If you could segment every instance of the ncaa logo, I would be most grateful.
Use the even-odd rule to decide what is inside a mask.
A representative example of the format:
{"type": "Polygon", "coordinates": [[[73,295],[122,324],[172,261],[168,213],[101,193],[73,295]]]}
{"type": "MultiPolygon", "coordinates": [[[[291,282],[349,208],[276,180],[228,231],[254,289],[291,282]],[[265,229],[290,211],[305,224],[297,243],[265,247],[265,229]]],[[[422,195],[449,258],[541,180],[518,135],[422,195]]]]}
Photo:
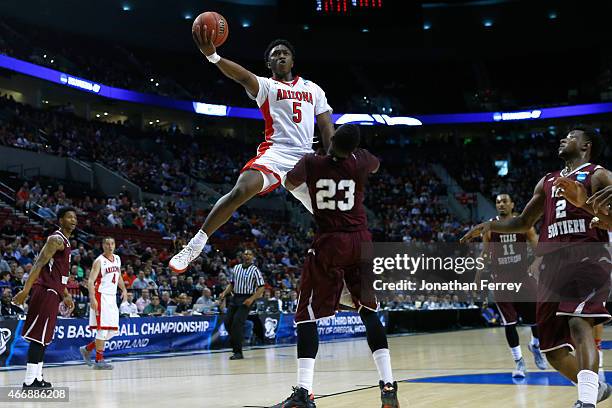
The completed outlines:
{"type": "Polygon", "coordinates": [[[265,337],[270,339],[276,337],[276,329],[278,324],[278,320],[273,318],[267,317],[264,324],[265,330],[265,337]]]}
{"type": "Polygon", "coordinates": [[[0,355],[4,354],[7,348],[7,345],[11,337],[12,333],[10,329],[6,328],[1,328],[0,331],[0,355]]]}

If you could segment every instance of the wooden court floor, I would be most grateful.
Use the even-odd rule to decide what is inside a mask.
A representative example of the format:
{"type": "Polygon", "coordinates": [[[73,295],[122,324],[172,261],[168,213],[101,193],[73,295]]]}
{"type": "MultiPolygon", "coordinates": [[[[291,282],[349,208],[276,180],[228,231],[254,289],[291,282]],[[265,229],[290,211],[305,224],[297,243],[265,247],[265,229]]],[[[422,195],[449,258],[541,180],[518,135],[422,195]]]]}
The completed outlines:
{"type": "MultiPolygon", "coordinates": [[[[210,407],[214,408],[265,407],[279,402],[290,394],[291,388],[295,383],[295,350],[294,346],[246,351],[243,361],[228,361],[229,352],[124,361],[114,361],[114,371],[94,371],[83,365],[52,367],[45,369],[45,377],[55,385],[70,387],[70,406],[87,407],[210,407]]],[[[502,328],[397,337],[389,339],[395,377],[399,380],[490,373],[510,373],[513,367],[502,328]]],[[[530,408],[569,408],[577,398],[575,387],[571,386],[478,383],[474,384],[418,383],[403,382],[398,386],[402,407],[427,408],[463,408],[474,407],[497,408],[513,407],[530,408]]],[[[314,386],[318,407],[380,407],[378,389],[372,388],[379,380],[365,339],[321,344],[317,361],[314,386]]],[[[0,372],[0,385],[18,385],[23,381],[24,370],[0,372]]],[[[526,347],[529,339],[529,329],[520,328],[521,341],[530,372],[538,372],[526,347]]],[[[20,403],[21,406],[58,406],[54,404],[20,403]]],[[[597,407],[612,407],[612,402],[606,401],[597,407]]],[[[607,328],[605,338],[612,338],[612,330],[607,328]]],[[[612,353],[605,351],[605,359],[612,359],[612,353]]]]}

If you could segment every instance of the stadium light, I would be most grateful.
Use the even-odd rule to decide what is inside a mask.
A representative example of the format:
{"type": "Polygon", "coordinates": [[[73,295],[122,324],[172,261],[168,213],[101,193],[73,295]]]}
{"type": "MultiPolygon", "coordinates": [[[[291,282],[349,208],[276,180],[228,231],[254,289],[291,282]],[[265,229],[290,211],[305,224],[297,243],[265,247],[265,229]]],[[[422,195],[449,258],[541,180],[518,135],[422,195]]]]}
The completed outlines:
{"type": "Polygon", "coordinates": [[[128,4],[123,4],[122,9],[127,12],[127,11],[131,11],[131,6],[128,4]]]}
{"type": "Polygon", "coordinates": [[[493,21],[489,19],[487,19],[483,21],[483,23],[484,27],[488,28],[493,26],[493,21]]]}
{"type": "Polygon", "coordinates": [[[431,23],[427,22],[425,24],[424,22],[423,29],[426,30],[430,30],[432,26],[431,27],[431,23]]]}
{"type": "Polygon", "coordinates": [[[557,19],[558,17],[558,15],[556,11],[552,11],[548,14],[548,18],[552,20],[557,19]]]}
{"type": "Polygon", "coordinates": [[[307,31],[310,29],[309,25],[304,25],[303,28],[306,32],[307,31]]]}
{"type": "Polygon", "coordinates": [[[250,21],[244,20],[242,23],[242,27],[245,28],[249,28],[251,25],[250,21]]]}
{"type": "Polygon", "coordinates": [[[369,29],[367,28],[362,28],[361,31],[363,33],[368,33],[369,31],[369,29]]]}
{"type": "Polygon", "coordinates": [[[191,20],[193,17],[191,13],[185,13],[187,14],[183,14],[185,15],[183,16],[185,20],[191,20]]]}

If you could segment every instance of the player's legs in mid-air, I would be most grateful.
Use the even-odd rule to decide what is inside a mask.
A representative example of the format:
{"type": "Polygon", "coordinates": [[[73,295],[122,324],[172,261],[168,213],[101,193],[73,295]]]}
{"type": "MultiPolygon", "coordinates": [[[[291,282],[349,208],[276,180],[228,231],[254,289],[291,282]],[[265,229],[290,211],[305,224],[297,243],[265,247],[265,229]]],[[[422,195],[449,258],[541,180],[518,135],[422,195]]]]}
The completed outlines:
{"type": "MultiPolygon", "coordinates": [[[[293,153],[270,149],[257,156],[245,165],[233,189],[217,201],[198,232],[182,250],[172,258],[169,264],[170,268],[176,272],[183,272],[193,260],[198,257],[210,236],[227,221],[236,210],[256,195],[263,195],[268,193],[283,184],[286,175],[306,152],[293,153]]],[[[304,206],[312,214],[312,206],[307,187],[304,184],[290,191],[304,206]]]]}

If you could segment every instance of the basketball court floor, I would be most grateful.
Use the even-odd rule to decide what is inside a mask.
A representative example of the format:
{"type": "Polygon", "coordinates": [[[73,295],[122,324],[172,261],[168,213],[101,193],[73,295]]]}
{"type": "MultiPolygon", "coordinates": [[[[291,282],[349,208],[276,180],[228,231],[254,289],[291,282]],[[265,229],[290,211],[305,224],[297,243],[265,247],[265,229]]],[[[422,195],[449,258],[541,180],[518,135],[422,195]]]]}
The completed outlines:
{"type": "MultiPolygon", "coordinates": [[[[94,371],[82,364],[46,368],[45,377],[55,385],[70,387],[70,406],[123,407],[145,408],[149,406],[234,408],[271,406],[289,395],[296,378],[295,346],[247,350],[243,361],[228,361],[229,352],[193,353],[178,355],[154,355],[111,360],[115,366],[114,371],[94,371]]],[[[399,382],[399,393],[402,407],[423,408],[466,408],[470,407],[499,408],[513,407],[528,408],[570,408],[576,399],[576,389],[554,371],[538,371],[526,346],[529,339],[529,328],[520,328],[521,340],[529,371],[526,380],[513,381],[510,374],[513,367],[509,351],[506,346],[503,329],[495,328],[456,332],[392,337],[390,343],[394,373],[399,382]]],[[[314,386],[317,407],[380,407],[376,370],[366,341],[362,339],[321,344],[317,361],[314,386]]],[[[0,371],[0,384],[18,386],[23,380],[24,370],[0,371]]],[[[23,406],[50,406],[45,404],[18,403],[23,406]]],[[[597,407],[612,407],[612,401],[606,401],[597,407]]],[[[607,329],[604,338],[612,338],[612,329],[607,329]]],[[[605,359],[612,359],[612,353],[604,351],[605,359]]]]}

